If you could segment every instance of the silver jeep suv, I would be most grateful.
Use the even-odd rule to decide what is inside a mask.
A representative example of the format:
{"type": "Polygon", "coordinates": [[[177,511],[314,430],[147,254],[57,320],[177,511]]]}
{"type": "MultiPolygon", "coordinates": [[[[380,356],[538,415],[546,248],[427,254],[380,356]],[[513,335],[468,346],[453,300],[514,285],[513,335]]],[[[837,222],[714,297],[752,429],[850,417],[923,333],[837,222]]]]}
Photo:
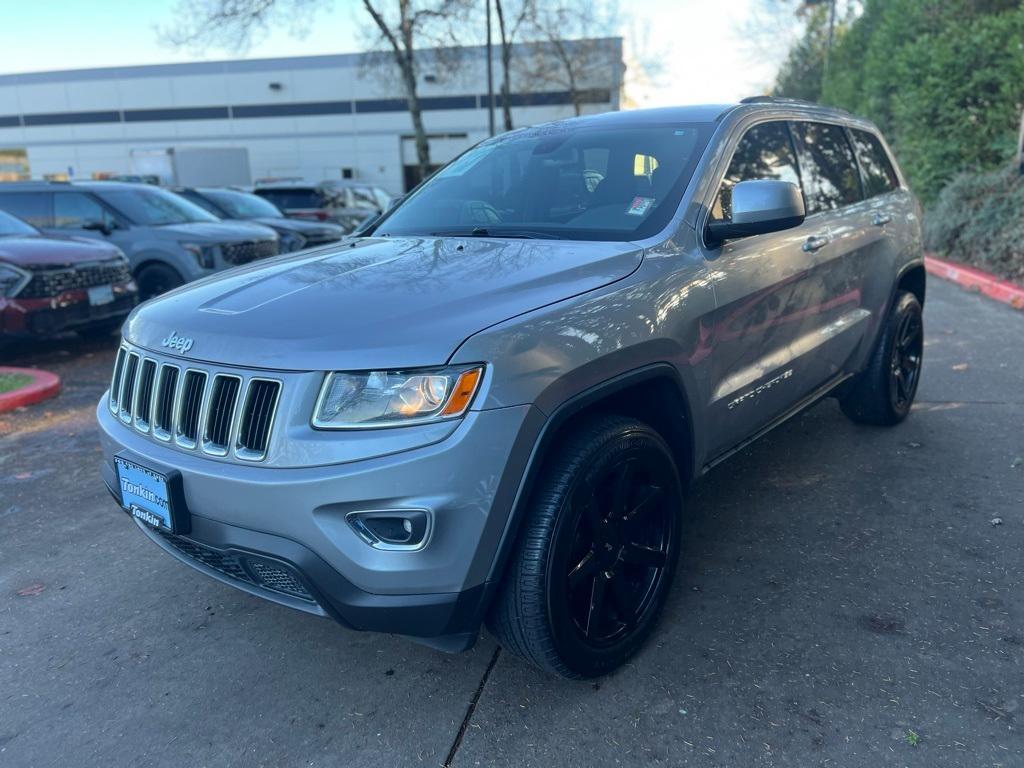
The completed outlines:
{"type": "Polygon", "coordinates": [[[505,647],[552,672],[578,677],[602,675],[628,660],[654,628],[673,578],[688,483],[760,435],[828,394],[856,421],[893,426],[908,415],[921,371],[924,292],[919,208],[874,125],[848,114],[795,102],[755,98],[744,103],[604,114],[522,129],[482,142],[445,167],[357,238],[340,245],[252,265],[179,289],[136,310],[127,322],[110,389],[97,408],[104,451],[103,478],[117,501],[151,540],[182,562],[247,592],[363,630],[398,633],[447,651],[468,648],[485,622],[505,647]]]}

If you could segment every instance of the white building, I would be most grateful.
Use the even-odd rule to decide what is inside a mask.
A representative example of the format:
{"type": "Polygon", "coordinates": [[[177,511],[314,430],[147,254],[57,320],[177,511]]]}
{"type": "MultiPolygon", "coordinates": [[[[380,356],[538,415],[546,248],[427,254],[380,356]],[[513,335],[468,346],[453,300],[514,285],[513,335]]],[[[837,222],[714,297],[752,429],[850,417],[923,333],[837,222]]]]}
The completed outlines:
{"type": "MultiPolygon", "coordinates": [[[[360,54],[74,70],[0,76],[0,178],[94,178],[131,173],[131,150],[188,146],[248,148],[253,177],[298,176],[312,181],[351,177],[376,183],[395,193],[407,187],[416,158],[410,119],[400,87],[389,62],[373,65],[360,54]]],[[[488,135],[486,56],[483,48],[462,49],[457,66],[448,65],[451,49],[420,53],[420,92],[433,163],[442,163],[488,135]]],[[[586,113],[618,110],[623,71],[621,38],[573,42],[589,48],[583,82],[571,94],[558,76],[558,64],[537,68],[538,49],[522,47],[516,50],[510,101],[516,127],[574,115],[573,95],[586,113]]],[[[500,51],[494,47],[495,91],[500,90],[500,51]]],[[[499,96],[495,121],[500,131],[502,120],[499,96]]]]}

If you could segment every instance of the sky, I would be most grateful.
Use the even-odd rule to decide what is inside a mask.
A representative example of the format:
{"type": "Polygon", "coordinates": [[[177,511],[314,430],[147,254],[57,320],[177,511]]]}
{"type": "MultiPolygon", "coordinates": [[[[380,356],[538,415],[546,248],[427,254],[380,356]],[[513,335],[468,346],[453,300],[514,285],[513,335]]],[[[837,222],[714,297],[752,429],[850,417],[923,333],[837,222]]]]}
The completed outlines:
{"type": "MultiPolygon", "coordinates": [[[[329,10],[322,11],[303,29],[276,29],[258,39],[245,51],[214,49],[202,51],[174,49],[163,41],[158,29],[173,22],[174,0],[0,0],[5,29],[4,42],[0,49],[0,74],[96,67],[239,58],[255,58],[342,53],[360,50],[367,15],[354,0],[337,0],[329,10]]],[[[724,102],[765,92],[788,46],[790,30],[779,36],[778,45],[753,45],[746,33],[755,0],[636,0],[622,5],[628,18],[621,31],[626,38],[627,58],[632,45],[643,60],[660,62],[656,81],[646,85],[627,79],[629,92],[639,106],[724,102]]]]}

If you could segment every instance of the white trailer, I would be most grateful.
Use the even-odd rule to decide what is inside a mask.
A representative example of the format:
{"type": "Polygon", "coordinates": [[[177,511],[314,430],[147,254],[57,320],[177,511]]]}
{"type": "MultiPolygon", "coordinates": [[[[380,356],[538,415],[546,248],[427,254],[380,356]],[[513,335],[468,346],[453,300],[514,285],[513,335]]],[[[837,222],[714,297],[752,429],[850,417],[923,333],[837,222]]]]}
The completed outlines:
{"type": "Polygon", "coordinates": [[[243,147],[170,147],[159,149],[131,149],[130,154],[132,175],[158,178],[162,185],[173,186],[247,186],[252,183],[248,149],[243,147]]]}

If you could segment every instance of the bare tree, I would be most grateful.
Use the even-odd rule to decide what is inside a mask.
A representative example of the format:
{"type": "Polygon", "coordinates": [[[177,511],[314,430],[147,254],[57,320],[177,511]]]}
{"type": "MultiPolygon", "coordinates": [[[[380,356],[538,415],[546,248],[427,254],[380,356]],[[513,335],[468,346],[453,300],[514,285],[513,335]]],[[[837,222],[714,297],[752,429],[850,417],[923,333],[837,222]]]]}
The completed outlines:
{"type": "MultiPolygon", "coordinates": [[[[418,65],[415,49],[426,39],[436,41],[441,35],[439,30],[453,31],[473,0],[361,0],[362,6],[373,21],[378,33],[374,47],[385,49],[397,69],[412,121],[419,171],[422,179],[430,172],[430,148],[423,120],[418,88],[418,65]]],[[[209,47],[245,49],[256,35],[265,32],[271,24],[286,23],[293,32],[300,31],[314,13],[332,5],[332,0],[178,0],[175,10],[176,23],[160,32],[172,45],[202,49],[209,47]]]]}
{"type": "Polygon", "coordinates": [[[527,80],[534,86],[556,88],[567,92],[576,115],[580,115],[591,94],[591,83],[598,79],[607,82],[607,72],[599,71],[608,66],[608,38],[620,35],[621,21],[617,0],[592,0],[584,12],[574,0],[544,0],[526,20],[526,34],[531,40],[519,63],[527,80]]]}
{"type": "Polygon", "coordinates": [[[506,132],[513,129],[511,106],[511,77],[513,45],[521,29],[536,18],[536,0],[519,0],[507,5],[505,0],[494,0],[498,23],[501,49],[502,75],[501,89],[504,125],[506,132]]]}

